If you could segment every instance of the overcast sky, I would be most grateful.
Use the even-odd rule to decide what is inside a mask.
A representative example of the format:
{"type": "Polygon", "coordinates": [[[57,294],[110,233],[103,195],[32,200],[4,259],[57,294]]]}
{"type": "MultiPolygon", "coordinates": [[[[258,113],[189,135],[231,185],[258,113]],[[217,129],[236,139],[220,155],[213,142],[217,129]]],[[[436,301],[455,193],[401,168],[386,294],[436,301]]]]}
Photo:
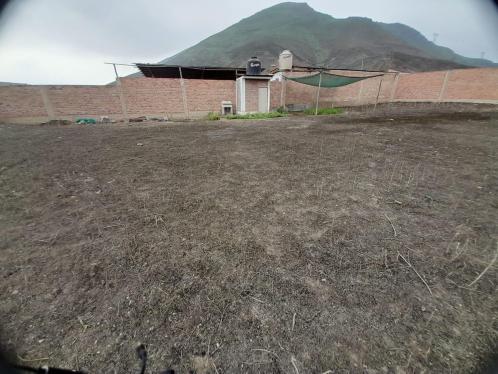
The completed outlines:
{"type": "MultiPolygon", "coordinates": [[[[204,1],[198,0],[151,0],[143,1],[121,0],[13,0],[5,9],[0,20],[0,81],[19,82],[38,84],[97,84],[108,83],[114,79],[113,67],[102,64],[107,61],[127,63],[138,62],[156,62],[182,50],[258,11],[282,1],[262,0],[241,1],[227,0],[204,1]]],[[[316,10],[341,19],[351,16],[362,16],[385,22],[401,22],[417,29],[432,41],[433,33],[439,33],[437,44],[448,46],[458,53],[471,57],[479,57],[484,50],[487,59],[498,61],[498,14],[492,0],[309,0],[308,4],[316,10]]],[[[129,70],[121,68],[120,74],[128,74],[129,70]]]]}

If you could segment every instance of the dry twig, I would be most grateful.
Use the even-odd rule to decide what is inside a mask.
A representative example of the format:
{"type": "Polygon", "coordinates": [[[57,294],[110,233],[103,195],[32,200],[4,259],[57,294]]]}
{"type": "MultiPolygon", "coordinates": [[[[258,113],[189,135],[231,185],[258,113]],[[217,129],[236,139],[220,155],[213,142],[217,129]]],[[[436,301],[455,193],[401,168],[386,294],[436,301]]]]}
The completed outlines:
{"type": "Polygon", "coordinates": [[[79,322],[82,326],[84,331],[86,331],[89,326],[88,325],[84,323],[83,319],[79,316],[77,318],[79,322]]]}
{"type": "Polygon", "coordinates": [[[299,374],[299,371],[296,364],[297,361],[293,355],[291,357],[291,362],[295,370],[296,374],[299,374]]]}
{"type": "Polygon", "coordinates": [[[386,213],[385,216],[391,225],[393,230],[394,237],[397,237],[397,233],[392,221],[391,220],[387,215],[386,213]]]}
{"type": "Polygon", "coordinates": [[[267,304],[265,302],[255,297],[251,296],[249,296],[249,297],[258,302],[263,304],[267,304]]]}
{"type": "Polygon", "coordinates": [[[402,258],[405,263],[414,271],[419,278],[424,284],[430,293],[432,295],[433,295],[432,291],[429,286],[424,279],[413,266],[410,262],[408,262],[402,254],[398,251],[398,256],[402,258]]]}
{"type": "Polygon", "coordinates": [[[472,282],[468,284],[469,287],[475,284],[494,264],[497,261],[498,257],[498,240],[497,242],[496,251],[495,255],[491,261],[486,267],[472,282]]]}
{"type": "Polygon", "coordinates": [[[216,373],[217,374],[219,374],[219,372],[215,363],[213,361],[212,365],[213,363],[213,367],[216,373]]]}
{"type": "Polygon", "coordinates": [[[265,352],[274,356],[278,359],[280,359],[278,355],[275,353],[271,351],[264,349],[253,349],[251,350],[256,351],[265,352]]]}
{"type": "Polygon", "coordinates": [[[49,360],[49,357],[36,358],[32,359],[27,359],[19,355],[17,355],[17,356],[20,361],[27,362],[33,362],[44,361],[49,360]]]}

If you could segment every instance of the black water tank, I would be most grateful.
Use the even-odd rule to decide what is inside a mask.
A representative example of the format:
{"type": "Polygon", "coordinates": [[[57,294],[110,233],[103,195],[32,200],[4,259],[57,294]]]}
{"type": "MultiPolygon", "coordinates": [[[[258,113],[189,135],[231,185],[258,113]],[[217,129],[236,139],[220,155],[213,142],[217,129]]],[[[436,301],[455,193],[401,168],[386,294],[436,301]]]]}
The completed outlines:
{"type": "Polygon", "coordinates": [[[251,57],[251,59],[247,61],[246,74],[249,75],[260,75],[262,70],[261,61],[256,57],[251,57]]]}

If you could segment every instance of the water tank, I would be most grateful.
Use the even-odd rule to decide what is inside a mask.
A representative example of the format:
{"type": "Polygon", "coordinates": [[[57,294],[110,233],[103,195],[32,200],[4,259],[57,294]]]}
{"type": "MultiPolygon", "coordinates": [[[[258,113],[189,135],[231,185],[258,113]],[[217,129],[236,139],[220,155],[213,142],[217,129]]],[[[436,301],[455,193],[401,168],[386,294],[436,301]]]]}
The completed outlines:
{"type": "Polygon", "coordinates": [[[261,61],[256,57],[250,57],[252,58],[248,60],[246,68],[246,74],[249,75],[260,75],[262,70],[262,68],[261,61]]]}
{"type": "Polygon", "coordinates": [[[279,69],[280,71],[291,70],[293,65],[293,57],[292,53],[288,50],[284,50],[279,56],[279,69]]]}

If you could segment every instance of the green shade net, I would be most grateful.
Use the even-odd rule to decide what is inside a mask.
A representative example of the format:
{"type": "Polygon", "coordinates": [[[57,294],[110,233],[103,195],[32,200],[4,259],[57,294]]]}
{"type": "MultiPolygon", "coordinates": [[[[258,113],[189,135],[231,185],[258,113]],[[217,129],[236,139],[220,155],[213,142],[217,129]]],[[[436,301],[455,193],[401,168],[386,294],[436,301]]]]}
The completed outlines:
{"type": "Polygon", "coordinates": [[[301,77],[286,77],[286,79],[300,83],[304,84],[318,87],[331,88],[343,86],[347,85],[366,79],[381,76],[382,74],[377,75],[373,76],[361,77],[352,77],[336,75],[324,72],[320,72],[315,74],[307,76],[301,77]],[[321,76],[321,82],[320,79],[320,74],[321,76]]]}

